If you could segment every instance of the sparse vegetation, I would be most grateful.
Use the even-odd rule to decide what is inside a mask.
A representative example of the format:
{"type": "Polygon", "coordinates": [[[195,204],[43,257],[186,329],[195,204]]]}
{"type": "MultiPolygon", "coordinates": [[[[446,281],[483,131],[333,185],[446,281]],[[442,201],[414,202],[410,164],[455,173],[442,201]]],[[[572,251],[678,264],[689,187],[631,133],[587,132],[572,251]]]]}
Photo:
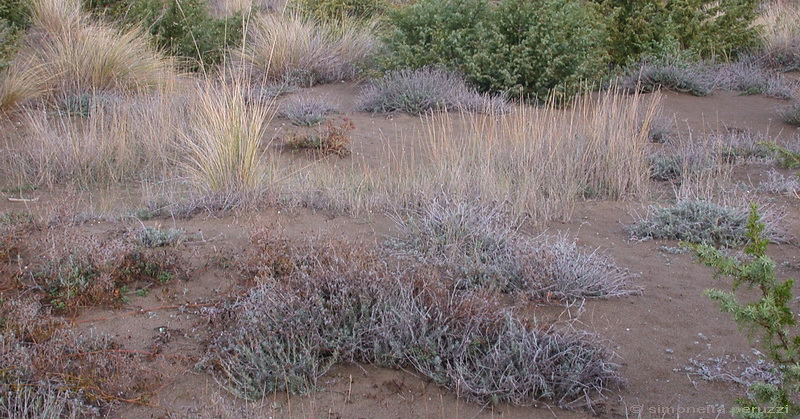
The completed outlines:
{"type": "Polygon", "coordinates": [[[45,302],[56,310],[69,311],[88,305],[118,305],[125,302],[125,296],[122,291],[123,287],[139,282],[162,284],[170,281],[178,275],[176,257],[165,252],[158,253],[146,251],[131,243],[119,239],[102,242],[91,240],[84,242],[82,248],[74,248],[62,255],[54,255],[53,259],[39,270],[32,273],[33,278],[46,292],[45,302]]]}
{"type": "Polygon", "coordinates": [[[0,361],[4,366],[0,379],[0,415],[11,418],[46,418],[105,417],[115,403],[125,400],[141,401],[157,381],[157,369],[145,365],[134,351],[126,351],[107,336],[86,336],[68,327],[65,321],[53,316],[47,308],[29,299],[2,300],[0,308],[0,361]]]}

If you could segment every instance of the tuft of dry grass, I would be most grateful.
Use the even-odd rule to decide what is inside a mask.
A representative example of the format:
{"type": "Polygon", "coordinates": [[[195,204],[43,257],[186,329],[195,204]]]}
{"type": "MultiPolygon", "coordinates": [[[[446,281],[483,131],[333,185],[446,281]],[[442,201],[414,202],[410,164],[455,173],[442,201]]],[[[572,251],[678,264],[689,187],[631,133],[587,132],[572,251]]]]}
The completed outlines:
{"type": "Polygon", "coordinates": [[[762,11],[756,23],[761,27],[763,36],[765,61],[771,66],[781,70],[791,71],[800,69],[800,5],[797,1],[785,0],[774,0],[763,3],[762,11]]]}
{"type": "Polygon", "coordinates": [[[0,80],[0,105],[5,111],[28,100],[54,93],[100,91],[137,92],[173,88],[176,82],[176,75],[172,61],[153,49],[148,42],[147,37],[138,30],[119,31],[106,24],[92,20],[81,10],[77,0],[34,0],[32,4],[33,16],[33,26],[17,56],[0,80]]]}
{"type": "Polygon", "coordinates": [[[187,160],[183,166],[191,182],[204,192],[215,194],[248,194],[258,192],[268,174],[268,164],[260,149],[266,126],[273,116],[273,111],[262,105],[247,105],[245,97],[245,92],[241,85],[227,85],[217,86],[206,82],[199,89],[191,110],[191,122],[182,133],[187,160]]]}
{"type": "Polygon", "coordinates": [[[240,64],[251,68],[255,78],[270,81],[288,81],[301,86],[352,78],[377,49],[377,42],[372,33],[372,24],[349,20],[343,20],[339,22],[315,22],[296,14],[262,14],[253,19],[245,46],[237,53],[240,64]]]}

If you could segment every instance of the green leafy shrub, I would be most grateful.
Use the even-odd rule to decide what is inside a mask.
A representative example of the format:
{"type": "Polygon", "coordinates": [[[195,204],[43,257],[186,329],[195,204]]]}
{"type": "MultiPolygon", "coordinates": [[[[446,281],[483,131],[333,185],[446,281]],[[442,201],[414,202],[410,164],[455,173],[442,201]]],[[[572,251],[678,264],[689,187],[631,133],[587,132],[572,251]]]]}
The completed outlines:
{"type": "Polygon", "coordinates": [[[415,68],[432,65],[442,65],[459,71],[465,75],[468,81],[483,91],[507,93],[543,100],[554,94],[560,98],[567,98],[579,91],[584,80],[597,80],[604,72],[606,59],[605,44],[606,35],[602,17],[596,7],[577,0],[543,0],[539,1],[503,0],[495,5],[483,0],[423,0],[411,6],[400,9],[390,16],[392,27],[385,39],[390,52],[385,63],[388,67],[415,68]]]}
{"type": "Polygon", "coordinates": [[[0,4],[0,70],[7,68],[15,55],[22,37],[26,29],[30,26],[31,20],[29,7],[27,2],[23,0],[3,0],[0,4]]]}
{"type": "Polygon", "coordinates": [[[638,61],[645,57],[660,57],[670,55],[680,51],[689,51],[698,57],[710,58],[715,57],[731,57],[742,51],[756,46],[759,39],[759,32],[753,24],[757,16],[758,0],[729,0],[725,1],[705,0],[592,0],[602,6],[609,19],[609,31],[610,35],[609,52],[615,65],[626,66],[638,61]]]}
{"type": "Polygon", "coordinates": [[[705,295],[718,303],[721,311],[732,315],[735,321],[752,336],[758,334],[760,344],[765,351],[767,360],[775,365],[781,377],[780,383],[763,382],[752,384],[748,389],[747,398],[737,399],[740,409],[733,410],[741,418],[796,417],[800,410],[796,396],[800,391],[800,335],[794,334],[797,320],[792,308],[794,279],[788,279],[782,282],[776,279],[775,263],[767,254],[769,240],[765,233],[766,226],[760,219],[757,205],[752,204],[747,221],[746,233],[747,241],[744,252],[749,259],[742,261],[728,255],[716,248],[706,245],[690,245],[694,250],[699,262],[716,269],[716,275],[733,276],[732,293],[716,289],[706,290],[705,295]],[[741,302],[735,293],[742,285],[760,292],[760,300],[745,303],[741,302]],[[782,407],[782,411],[768,415],[763,407],[782,407]]]}

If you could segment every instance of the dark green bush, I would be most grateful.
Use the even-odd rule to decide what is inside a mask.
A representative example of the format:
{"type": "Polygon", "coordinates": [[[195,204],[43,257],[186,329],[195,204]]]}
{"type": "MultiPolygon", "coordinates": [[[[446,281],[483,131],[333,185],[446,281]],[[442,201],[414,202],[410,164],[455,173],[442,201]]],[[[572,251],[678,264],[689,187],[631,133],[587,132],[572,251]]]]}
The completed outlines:
{"type": "Polygon", "coordinates": [[[392,68],[416,68],[428,65],[442,65],[461,72],[482,91],[512,94],[540,100],[547,99],[551,93],[563,99],[575,94],[584,80],[596,80],[604,74],[607,55],[605,49],[606,34],[602,16],[594,5],[578,0],[502,0],[495,5],[483,0],[423,0],[413,5],[399,10],[391,15],[392,28],[385,39],[390,51],[386,64],[392,68]]]}
{"type": "Polygon", "coordinates": [[[83,0],[84,8],[94,14],[127,26],[140,24],[152,37],[157,46],[173,56],[190,59],[186,66],[191,70],[198,70],[221,62],[224,57],[225,48],[240,45],[243,38],[243,17],[239,14],[223,18],[216,18],[210,15],[207,0],[83,0]]]}
{"type": "Polygon", "coordinates": [[[0,71],[8,66],[13,59],[18,49],[20,41],[24,32],[30,25],[30,12],[27,0],[2,0],[0,3],[0,71]]]}
{"type": "Polygon", "coordinates": [[[609,19],[610,47],[609,51],[613,63],[623,66],[639,61],[644,57],[659,57],[673,54],[679,51],[687,50],[702,58],[729,58],[741,51],[755,46],[759,39],[758,30],[753,25],[757,12],[758,0],[592,0],[602,6],[609,19]]]}

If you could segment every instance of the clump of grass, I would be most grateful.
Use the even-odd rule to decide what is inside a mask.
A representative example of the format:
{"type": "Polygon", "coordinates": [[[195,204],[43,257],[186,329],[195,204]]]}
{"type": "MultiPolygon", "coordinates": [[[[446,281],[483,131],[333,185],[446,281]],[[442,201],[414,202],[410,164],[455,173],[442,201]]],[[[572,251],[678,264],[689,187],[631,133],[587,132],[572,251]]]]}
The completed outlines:
{"type": "Polygon", "coordinates": [[[765,62],[770,66],[782,71],[793,71],[800,70],[800,8],[796,2],[784,0],[774,0],[763,3],[762,10],[756,23],[761,27],[764,41],[764,48],[763,53],[765,62]]]}
{"type": "Polygon", "coordinates": [[[359,98],[359,109],[372,113],[387,112],[405,112],[413,114],[420,114],[430,111],[495,112],[506,110],[507,104],[500,98],[493,98],[479,93],[467,85],[463,78],[451,71],[440,68],[425,67],[420,69],[392,71],[379,80],[374,82],[362,91],[359,98]]]}
{"type": "Polygon", "coordinates": [[[220,194],[246,195],[258,192],[266,178],[268,169],[259,150],[266,125],[273,116],[265,106],[255,105],[247,105],[242,87],[237,85],[218,87],[209,84],[199,87],[196,102],[191,110],[192,124],[182,134],[188,161],[183,166],[193,184],[205,193],[220,194]]]}
{"type": "Polygon", "coordinates": [[[414,255],[425,263],[442,267],[459,288],[485,288],[507,292],[522,292],[533,298],[550,298],[571,299],[593,297],[609,297],[636,293],[635,289],[627,285],[630,279],[628,273],[614,264],[608,257],[596,252],[584,252],[564,238],[529,237],[518,233],[513,222],[509,221],[501,206],[480,206],[464,202],[450,202],[446,200],[437,200],[423,205],[407,216],[397,219],[402,236],[389,242],[391,246],[405,254],[414,255]]]}
{"type": "Polygon", "coordinates": [[[324,155],[332,154],[342,157],[349,155],[350,151],[347,147],[351,140],[349,136],[349,132],[355,129],[355,124],[344,116],[341,123],[337,125],[333,120],[327,120],[325,126],[318,128],[314,133],[295,133],[284,139],[284,144],[291,149],[296,150],[309,150],[318,152],[324,155]]]}
{"type": "Polygon", "coordinates": [[[316,22],[295,14],[284,15],[278,14],[261,14],[252,21],[247,41],[238,56],[238,62],[251,69],[254,79],[272,81],[285,81],[304,86],[353,78],[376,50],[377,43],[372,33],[372,25],[348,19],[332,22],[316,22]]]}
{"type": "Polygon", "coordinates": [[[134,235],[136,242],[147,248],[152,248],[170,246],[174,246],[181,243],[186,240],[185,231],[181,229],[169,228],[165,229],[160,227],[143,227],[138,233],[134,235]]]}
{"type": "Polygon", "coordinates": [[[283,104],[280,113],[280,115],[289,119],[293,124],[301,126],[310,126],[317,125],[324,121],[327,115],[335,112],[337,108],[330,104],[323,98],[319,98],[305,97],[301,96],[290,100],[283,104]]]}
{"type": "MultiPolygon", "coordinates": [[[[682,200],[671,207],[652,206],[645,217],[640,218],[636,223],[627,227],[628,231],[632,238],[640,240],[649,239],[660,239],[677,240],[719,247],[733,248],[743,243],[747,240],[746,232],[749,209],[745,206],[722,205],[705,200],[682,200]]],[[[780,238],[775,223],[774,214],[768,228],[769,237],[774,240],[780,238]]]]}
{"type": "Polygon", "coordinates": [[[155,50],[149,45],[145,36],[135,30],[121,32],[103,23],[91,20],[89,16],[81,10],[79,2],[74,0],[34,0],[31,5],[33,26],[20,51],[0,81],[0,103],[3,109],[9,109],[28,100],[58,92],[116,91],[137,92],[169,88],[175,86],[176,76],[173,63],[155,50]]]}
{"type": "Polygon", "coordinates": [[[436,285],[429,272],[415,273],[400,269],[378,253],[352,244],[334,243],[328,246],[291,246],[260,234],[255,237],[257,248],[267,256],[262,259],[257,253],[250,265],[260,283],[246,295],[216,309],[211,321],[219,330],[200,365],[209,369],[237,396],[256,400],[275,391],[302,393],[313,391],[319,378],[336,362],[367,362],[395,368],[411,368],[441,385],[458,391],[460,397],[481,403],[531,404],[539,400],[549,400],[561,406],[591,405],[610,387],[620,383],[608,353],[586,334],[544,325],[531,325],[481,298],[449,298],[450,293],[436,285]]]}
{"type": "Polygon", "coordinates": [[[158,180],[175,175],[175,162],[181,155],[176,131],[187,124],[186,105],[180,98],[158,93],[149,98],[106,96],[96,100],[93,94],[85,118],[77,119],[66,113],[50,113],[35,109],[23,110],[20,115],[27,128],[0,156],[0,171],[9,179],[13,179],[19,184],[47,185],[66,184],[81,187],[113,184],[130,180],[158,180]]]}

